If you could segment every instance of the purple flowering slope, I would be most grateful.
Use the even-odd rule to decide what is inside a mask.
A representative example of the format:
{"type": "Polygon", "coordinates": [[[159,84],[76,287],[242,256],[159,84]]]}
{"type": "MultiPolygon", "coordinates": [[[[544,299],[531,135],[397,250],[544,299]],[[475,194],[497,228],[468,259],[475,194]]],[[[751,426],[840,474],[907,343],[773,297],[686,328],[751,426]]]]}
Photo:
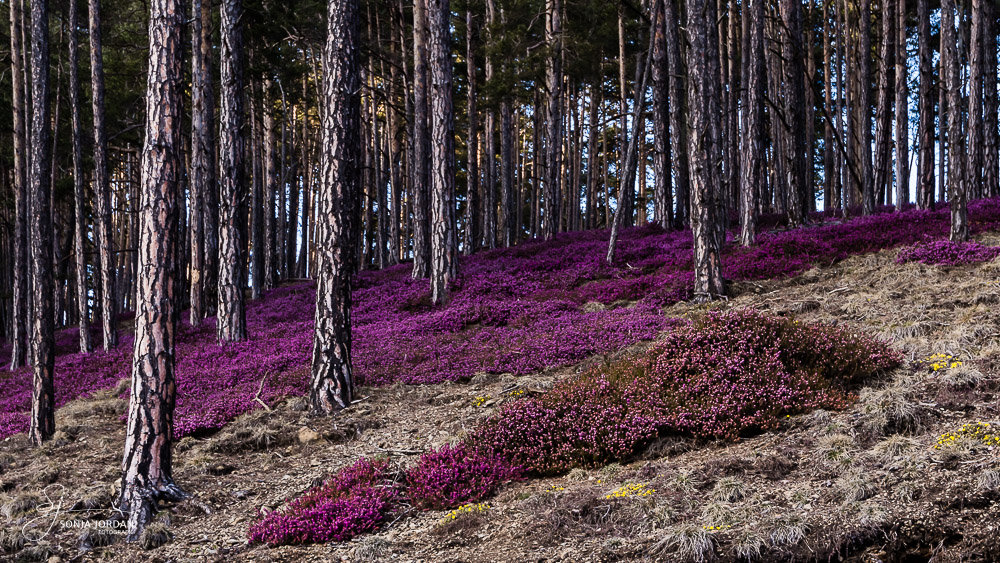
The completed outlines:
{"type": "MultiPolygon", "coordinates": [[[[653,337],[676,322],[661,315],[660,307],[691,297],[691,232],[665,232],[651,226],[625,230],[619,242],[618,263],[611,268],[603,263],[608,236],[604,230],[564,234],[551,241],[535,241],[462,259],[463,275],[447,307],[431,308],[427,280],[411,280],[407,265],[359,275],[355,300],[355,363],[359,382],[370,385],[431,383],[466,379],[479,372],[524,374],[613,351],[653,337]],[[629,307],[614,306],[621,301],[633,302],[629,307]]],[[[305,392],[311,342],[314,292],[311,283],[271,290],[261,302],[251,303],[248,312],[249,341],[221,347],[216,344],[212,319],[193,330],[185,323],[179,329],[177,352],[178,405],[176,419],[178,437],[218,428],[242,413],[258,408],[257,391],[264,402],[305,392]]],[[[732,280],[754,280],[796,275],[817,264],[831,263],[851,255],[946,238],[948,230],[948,211],[910,211],[837,222],[832,215],[813,214],[814,226],[797,230],[762,232],[757,248],[730,248],[723,258],[725,275],[732,280]]],[[[131,340],[125,335],[118,350],[84,356],[73,353],[75,330],[60,332],[55,377],[57,405],[111,387],[128,375],[131,340]]],[[[24,369],[11,373],[0,369],[0,438],[26,430],[30,399],[30,373],[24,369]]],[[[1000,229],[1000,199],[974,201],[969,205],[972,232],[1000,229]]]]}
{"type": "Polygon", "coordinates": [[[901,357],[880,340],[833,327],[811,326],[746,310],[707,316],[680,324],[664,339],[643,352],[593,368],[578,377],[563,381],[545,395],[511,402],[481,423],[465,442],[425,453],[408,469],[396,495],[346,493],[340,484],[359,466],[344,468],[323,486],[309,490],[280,513],[272,513],[250,526],[249,541],[274,545],[343,539],[372,528],[373,516],[392,511],[391,502],[406,497],[412,506],[427,509],[447,509],[489,498],[499,486],[528,472],[545,475],[563,472],[575,467],[595,467],[631,457],[654,437],[672,434],[736,440],[742,435],[778,427],[783,416],[820,408],[843,409],[851,398],[849,387],[901,363],[901,357]]]}
{"type": "Polygon", "coordinates": [[[929,265],[947,265],[951,266],[978,263],[990,261],[1000,256],[1000,247],[986,246],[976,242],[953,242],[946,240],[940,240],[904,247],[897,256],[896,263],[918,262],[929,265]]]}

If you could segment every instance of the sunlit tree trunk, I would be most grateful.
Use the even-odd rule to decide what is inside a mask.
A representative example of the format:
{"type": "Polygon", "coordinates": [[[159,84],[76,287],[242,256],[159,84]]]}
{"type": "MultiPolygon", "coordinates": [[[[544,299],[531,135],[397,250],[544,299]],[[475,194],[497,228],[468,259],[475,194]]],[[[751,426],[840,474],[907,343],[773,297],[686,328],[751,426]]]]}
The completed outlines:
{"type": "Polygon", "coordinates": [[[430,0],[428,23],[430,30],[431,95],[431,147],[432,212],[431,217],[431,299],[433,303],[444,303],[448,297],[449,283],[457,279],[458,273],[457,230],[455,213],[455,178],[454,113],[452,86],[452,66],[450,44],[450,0],[430,0]]]}
{"type": "Polygon", "coordinates": [[[89,0],[89,18],[93,121],[94,135],[94,173],[93,180],[95,204],[95,220],[97,235],[101,288],[100,295],[102,315],[103,341],[104,351],[117,346],[118,341],[117,314],[118,309],[116,272],[114,266],[114,250],[111,214],[110,186],[105,122],[105,90],[100,5],[102,0],[89,0]]]}
{"type": "Polygon", "coordinates": [[[747,104],[744,110],[744,126],[742,150],[740,201],[740,245],[749,246],[755,244],[757,215],[763,172],[764,93],[766,78],[765,74],[763,29],[764,25],[764,13],[763,0],[747,0],[743,10],[743,17],[747,19],[748,40],[743,62],[746,67],[747,104]]]}
{"type": "Polygon", "coordinates": [[[27,223],[28,209],[28,170],[29,164],[26,129],[27,116],[25,94],[25,50],[22,45],[22,0],[10,0],[10,30],[11,50],[14,168],[14,212],[13,261],[12,332],[10,339],[12,344],[10,370],[16,369],[25,364],[27,320],[30,316],[27,297],[29,292],[27,223]]]}
{"type": "Polygon", "coordinates": [[[50,136],[49,87],[49,17],[47,0],[34,0],[31,4],[31,77],[32,92],[31,141],[30,145],[31,157],[29,178],[31,207],[30,227],[31,279],[34,307],[31,313],[30,347],[33,370],[33,388],[29,440],[37,446],[54,434],[54,400],[53,373],[54,369],[53,264],[51,209],[52,195],[50,162],[51,156],[50,136]]]}
{"type": "Polygon", "coordinates": [[[942,46],[941,63],[947,100],[948,165],[947,180],[951,214],[951,226],[949,238],[953,241],[968,241],[969,229],[967,214],[968,187],[965,180],[964,159],[964,137],[962,132],[960,62],[957,51],[955,26],[956,8],[955,0],[942,0],[941,15],[941,42],[942,46]]]}
{"type": "Polygon", "coordinates": [[[561,210],[561,199],[560,180],[561,176],[562,116],[562,0],[546,0],[545,39],[550,51],[546,61],[546,87],[548,94],[547,129],[546,142],[547,171],[544,212],[543,233],[544,238],[551,239],[558,233],[561,210]]]}
{"type": "Polygon", "coordinates": [[[186,495],[174,482],[172,471],[173,418],[176,395],[174,375],[175,327],[180,312],[174,309],[173,288],[179,240],[177,236],[178,203],[182,178],[181,157],[182,33],[185,18],[180,0],[151,0],[149,70],[147,79],[145,144],[142,155],[141,176],[142,204],[139,221],[137,290],[133,362],[121,492],[119,507],[128,520],[128,541],[137,540],[158,509],[158,502],[179,500],[186,495]]]}
{"type": "Polygon", "coordinates": [[[895,203],[897,211],[902,211],[903,206],[909,202],[909,139],[908,80],[906,30],[906,0],[898,0],[895,43],[895,114],[896,142],[895,146],[896,194],[895,203]]]}
{"type": "Polygon", "coordinates": [[[917,0],[918,40],[919,74],[920,85],[919,94],[919,109],[918,140],[919,160],[916,202],[918,209],[929,209],[933,205],[935,176],[935,131],[934,118],[935,92],[933,88],[933,77],[930,16],[929,0],[917,0]]]}
{"type": "Polygon", "coordinates": [[[356,201],[361,191],[360,123],[361,119],[359,41],[359,8],[357,0],[328,0],[328,30],[324,52],[323,95],[326,109],[322,112],[321,147],[321,178],[316,202],[317,210],[316,270],[317,288],[310,397],[313,412],[327,414],[348,407],[353,399],[354,387],[351,360],[351,279],[356,246],[353,239],[357,212],[356,201]]]}
{"type": "Polygon", "coordinates": [[[222,42],[221,57],[220,150],[219,263],[217,332],[219,342],[234,342],[246,339],[246,324],[243,288],[244,267],[240,204],[244,195],[245,172],[244,167],[244,134],[243,49],[242,0],[224,0],[221,7],[221,32],[222,42]]]}
{"type": "Polygon", "coordinates": [[[86,237],[85,194],[82,157],[82,129],[80,105],[78,16],[78,0],[70,0],[69,11],[69,44],[70,94],[72,137],[72,158],[74,189],[74,204],[75,210],[74,233],[77,308],[80,350],[84,353],[90,352],[92,348],[89,326],[88,294],[87,290],[86,237]]]}
{"type": "Polygon", "coordinates": [[[413,278],[424,278],[430,275],[431,264],[430,219],[429,195],[430,191],[430,178],[428,165],[431,155],[429,122],[428,49],[427,6],[431,0],[414,0],[414,106],[413,193],[413,278]]]}

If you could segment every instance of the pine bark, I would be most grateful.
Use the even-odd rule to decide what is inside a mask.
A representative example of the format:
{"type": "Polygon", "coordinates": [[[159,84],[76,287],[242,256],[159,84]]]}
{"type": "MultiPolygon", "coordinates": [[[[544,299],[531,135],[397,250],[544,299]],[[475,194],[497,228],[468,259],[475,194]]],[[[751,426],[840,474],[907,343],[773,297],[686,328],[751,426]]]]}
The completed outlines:
{"type": "Polygon", "coordinates": [[[746,68],[747,103],[744,112],[744,127],[742,151],[740,200],[740,245],[749,246],[755,244],[757,216],[763,172],[764,141],[763,143],[765,75],[763,30],[764,26],[764,7],[763,0],[747,0],[743,12],[743,17],[747,19],[748,41],[745,43],[749,49],[744,53],[744,64],[746,68]]]}
{"type": "Polygon", "coordinates": [[[875,119],[875,129],[874,182],[872,211],[876,203],[886,203],[886,195],[891,194],[892,178],[892,133],[893,123],[891,111],[893,100],[893,83],[895,79],[895,30],[896,26],[895,7],[896,0],[882,0],[883,4],[880,17],[882,26],[879,62],[880,67],[875,119]]]}
{"type": "Polygon", "coordinates": [[[805,138],[803,125],[805,121],[804,78],[801,47],[802,43],[801,4],[800,0],[782,0],[780,4],[781,14],[784,30],[782,44],[783,72],[785,156],[785,187],[787,191],[787,207],[789,227],[795,228],[806,221],[804,195],[806,188],[805,170],[806,166],[805,138]]]}
{"type": "Polygon", "coordinates": [[[690,161],[688,152],[687,95],[686,75],[681,54],[680,15],[679,0],[664,0],[664,9],[666,25],[665,32],[670,75],[669,82],[670,142],[673,152],[671,164],[676,185],[676,202],[675,227],[679,229],[690,225],[690,161]]]}
{"type": "Polygon", "coordinates": [[[718,105],[717,74],[713,72],[712,58],[717,57],[717,48],[713,36],[715,16],[714,0],[688,0],[686,24],[688,36],[688,105],[689,153],[691,164],[691,224],[694,240],[695,298],[701,301],[725,294],[721,265],[721,243],[717,226],[718,168],[712,158],[713,147],[718,141],[717,137],[719,116],[718,105]]]}
{"type": "Polygon", "coordinates": [[[858,117],[857,156],[860,173],[862,201],[862,214],[867,216],[875,212],[875,186],[872,168],[871,99],[871,90],[869,86],[871,79],[871,0],[861,0],[858,27],[857,72],[854,84],[858,92],[857,113],[858,117]]]}
{"type": "MultiPolygon", "coordinates": [[[[654,149],[653,158],[654,180],[653,196],[654,208],[654,220],[662,229],[671,229],[673,221],[673,200],[671,176],[671,152],[669,122],[670,107],[669,90],[669,80],[670,70],[667,51],[666,15],[664,5],[668,0],[655,0],[653,3],[652,16],[654,20],[654,33],[652,37],[652,47],[653,115],[654,149]]],[[[595,108],[591,102],[591,122],[588,152],[593,150],[595,137],[593,123],[596,118],[595,108]]],[[[588,189],[593,181],[592,166],[588,166],[588,189]]]]}
{"type": "Polygon", "coordinates": [[[514,155],[514,130],[512,104],[509,99],[503,99],[500,106],[500,177],[501,183],[500,212],[500,228],[503,238],[503,246],[510,247],[516,242],[517,231],[516,214],[516,195],[514,189],[514,170],[515,166],[514,155]]]}
{"type": "MultiPolygon", "coordinates": [[[[969,70],[968,81],[968,127],[966,145],[968,147],[965,174],[965,180],[968,197],[982,197],[984,156],[985,152],[985,141],[984,82],[986,75],[985,59],[986,41],[985,31],[986,19],[986,0],[972,0],[971,38],[968,47],[969,70]]],[[[991,48],[996,49],[995,43],[991,48]]]]}
{"type": "Polygon", "coordinates": [[[14,213],[12,303],[12,329],[10,337],[12,345],[10,367],[11,371],[25,365],[27,341],[27,320],[31,315],[28,305],[29,286],[28,219],[28,198],[29,194],[28,175],[29,165],[26,124],[28,120],[25,92],[26,51],[22,45],[23,0],[10,0],[10,29],[12,69],[12,92],[14,163],[14,213]]]}
{"type": "Polygon", "coordinates": [[[210,185],[210,169],[213,165],[214,157],[211,151],[211,124],[207,119],[209,112],[206,106],[212,102],[206,95],[210,79],[206,74],[206,62],[209,52],[202,44],[206,40],[204,27],[210,26],[205,17],[202,0],[192,0],[191,17],[191,41],[192,123],[191,160],[189,190],[191,199],[190,206],[190,301],[189,322],[192,327],[198,326],[205,315],[205,304],[206,261],[205,257],[206,225],[206,200],[210,185]]]}
{"type": "Polygon", "coordinates": [[[32,102],[29,182],[30,186],[31,216],[30,221],[31,281],[34,305],[31,315],[30,347],[33,372],[33,388],[29,440],[38,447],[54,434],[54,391],[53,382],[54,358],[53,247],[51,215],[52,204],[49,93],[49,17],[47,0],[32,0],[31,5],[31,70],[32,102]]]}
{"type": "Polygon", "coordinates": [[[547,127],[546,143],[547,171],[544,208],[543,237],[551,240],[558,232],[561,207],[560,195],[562,132],[562,15],[561,0],[546,0],[545,39],[550,51],[546,61],[546,85],[548,96],[547,127]]]}
{"type": "Polygon", "coordinates": [[[956,7],[955,0],[942,0],[941,11],[941,42],[942,46],[941,63],[948,106],[947,119],[947,135],[948,160],[947,181],[951,217],[950,241],[968,241],[969,233],[967,210],[968,189],[964,167],[964,136],[962,130],[961,99],[960,62],[956,46],[957,39],[955,29],[956,7]]]}
{"type": "Polygon", "coordinates": [[[998,88],[997,33],[998,29],[996,20],[998,13],[997,7],[988,2],[986,8],[985,29],[984,33],[986,40],[984,65],[986,69],[984,80],[985,147],[984,164],[984,193],[986,197],[994,197],[1000,194],[1000,146],[1000,130],[998,120],[998,88]]]}
{"type": "Polygon", "coordinates": [[[479,217],[481,213],[479,193],[480,188],[478,143],[479,132],[477,107],[478,87],[475,51],[477,37],[474,16],[471,10],[466,12],[466,56],[468,89],[467,106],[468,119],[467,144],[467,184],[465,230],[465,254],[471,254],[479,250],[480,240],[479,217]]]}
{"type": "Polygon", "coordinates": [[[121,492],[119,508],[128,518],[127,539],[135,542],[150,522],[160,501],[179,501],[185,494],[174,482],[172,470],[173,418],[176,395],[174,372],[175,330],[180,311],[175,310],[173,296],[176,259],[179,241],[177,236],[178,204],[182,179],[181,159],[182,31],[185,18],[180,0],[151,0],[149,70],[147,81],[145,142],[142,154],[141,175],[142,204],[139,221],[138,258],[135,340],[131,376],[131,385],[121,492]]]}
{"type": "Polygon", "coordinates": [[[271,93],[273,88],[272,80],[266,79],[264,85],[265,109],[262,116],[263,126],[264,166],[264,199],[266,207],[264,217],[265,241],[264,262],[264,288],[269,289],[274,288],[276,269],[275,263],[276,253],[276,237],[279,236],[276,231],[275,200],[278,189],[277,153],[276,148],[276,133],[271,93]]]}
{"type": "Polygon", "coordinates": [[[92,349],[89,326],[88,294],[87,290],[86,237],[86,214],[82,154],[82,130],[80,100],[78,19],[78,0],[69,0],[69,44],[70,94],[72,137],[72,165],[73,169],[75,217],[74,226],[75,265],[76,275],[75,279],[80,352],[89,353],[92,349]]]}
{"type": "Polygon", "coordinates": [[[107,142],[105,122],[105,86],[103,66],[103,53],[101,23],[100,0],[89,0],[89,18],[93,124],[94,132],[94,173],[93,180],[95,203],[95,219],[97,234],[101,288],[100,295],[102,315],[103,347],[106,352],[118,345],[117,311],[118,309],[116,272],[114,266],[114,249],[111,217],[110,186],[107,142]]]}
{"type": "Polygon", "coordinates": [[[916,202],[918,209],[929,209],[933,206],[934,198],[935,172],[935,128],[934,121],[935,91],[933,87],[933,75],[929,0],[917,0],[919,79],[920,81],[919,102],[918,147],[919,151],[916,202]]]}
{"type": "Polygon", "coordinates": [[[322,114],[321,178],[316,202],[317,220],[316,260],[317,288],[310,397],[313,412],[327,414],[348,407],[353,399],[354,385],[351,362],[351,278],[356,246],[353,240],[357,213],[356,200],[360,195],[361,185],[360,123],[361,119],[359,41],[359,0],[328,0],[328,31],[324,51],[323,95],[326,107],[322,114]]]}
{"type": "Polygon", "coordinates": [[[455,181],[454,112],[452,88],[452,67],[450,43],[450,0],[429,0],[428,23],[430,30],[431,98],[432,115],[431,140],[432,149],[431,156],[432,203],[431,232],[431,301],[436,304],[446,302],[448,298],[449,284],[458,278],[457,230],[455,216],[455,181]]]}
{"type": "Polygon", "coordinates": [[[425,278],[430,275],[431,249],[429,216],[430,212],[429,193],[430,178],[428,164],[430,157],[429,118],[428,50],[427,5],[434,0],[414,0],[414,104],[413,195],[413,279],[425,278]]]}
{"type": "Polygon", "coordinates": [[[909,123],[908,80],[906,32],[906,0],[898,0],[895,36],[895,124],[896,148],[895,152],[896,190],[895,204],[897,211],[902,211],[905,204],[909,203],[909,123]]]}
{"type": "Polygon", "coordinates": [[[247,337],[243,287],[244,269],[242,233],[239,207],[244,195],[245,172],[244,167],[244,134],[243,49],[242,0],[223,0],[221,8],[221,35],[222,39],[221,60],[220,147],[219,264],[217,334],[220,343],[241,341],[247,337]]]}

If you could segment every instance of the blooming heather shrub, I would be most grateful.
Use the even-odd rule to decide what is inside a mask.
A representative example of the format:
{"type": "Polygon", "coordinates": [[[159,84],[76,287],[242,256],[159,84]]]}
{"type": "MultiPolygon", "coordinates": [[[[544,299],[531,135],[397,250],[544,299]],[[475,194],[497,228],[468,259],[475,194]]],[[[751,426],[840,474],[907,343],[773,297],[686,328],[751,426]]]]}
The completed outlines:
{"type": "Polygon", "coordinates": [[[391,478],[389,461],[384,459],[372,460],[361,458],[353,465],[343,468],[323,485],[312,489],[290,503],[285,510],[272,512],[250,527],[248,537],[251,543],[266,543],[272,545],[280,545],[344,541],[357,535],[375,530],[393,508],[398,492],[391,478]]]}
{"type": "Polygon", "coordinates": [[[878,340],[836,328],[802,325],[794,321],[761,315],[750,310],[710,315],[700,320],[680,325],[647,351],[597,367],[577,378],[561,384],[543,396],[511,403],[490,418],[473,434],[472,442],[483,451],[504,457],[532,472],[546,474],[562,472],[574,467],[592,467],[628,457],[657,435],[678,433],[711,438],[736,439],[748,433],[776,427],[781,417],[817,408],[832,409],[843,408],[849,399],[847,386],[900,363],[899,356],[878,340]]]}
{"type": "Polygon", "coordinates": [[[444,446],[437,450],[423,454],[415,466],[406,472],[407,492],[412,505],[427,509],[446,509],[488,498],[503,483],[519,476],[520,468],[509,465],[503,458],[479,452],[463,444],[444,446]]]}
{"type": "Polygon", "coordinates": [[[929,265],[947,265],[951,266],[977,263],[990,261],[1000,256],[1000,247],[985,246],[977,242],[954,242],[947,240],[942,240],[916,244],[902,248],[896,258],[896,263],[918,262],[929,265]]]}
{"type": "MultiPolygon", "coordinates": [[[[368,385],[432,383],[467,379],[480,372],[521,374],[577,362],[590,356],[614,352],[642,340],[650,340],[676,322],[661,315],[661,307],[692,296],[691,231],[669,232],[650,225],[622,231],[615,266],[604,264],[608,231],[567,232],[547,241],[534,241],[462,258],[462,276],[447,307],[431,307],[426,280],[411,280],[407,264],[358,275],[353,316],[356,381],[368,385]],[[588,301],[609,305],[622,300],[633,302],[630,307],[583,308],[588,301]]],[[[213,318],[193,329],[184,322],[178,327],[176,437],[211,431],[249,410],[260,408],[255,398],[259,388],[264,401],[306,393],[315,297],[312,283],[278,288],[248,307],[248,341],[220,346],[215,342],[213,318]]],[[[949,221],[948,212],[910,210],[842,221],[836,212],[811,214],[812,227],[782,232],[761,232],[758,246],[748,250],[730,245],[722,256],[725,276],[732,280],[763,279],[797,275],[818,264],[833,263],[848,256],[947,237],[949,221]]],[[[76,346],[75,328],[58,333],[55,381],[57,406],[113,385],[130,375],[131,338],[123,333],[119,349],[85,356],[71,352],[76,346]]],[[[27,369],[6,372],[9,345],[0,349],[0,439],[27,429],[32,380],[27,369]]],[[[1000,229],[1000,198],[970,202],[970,225],[973,233],[1000,229]]],[[[762,218],[763,227],[781,223],[773,218],[762,218]]]]}

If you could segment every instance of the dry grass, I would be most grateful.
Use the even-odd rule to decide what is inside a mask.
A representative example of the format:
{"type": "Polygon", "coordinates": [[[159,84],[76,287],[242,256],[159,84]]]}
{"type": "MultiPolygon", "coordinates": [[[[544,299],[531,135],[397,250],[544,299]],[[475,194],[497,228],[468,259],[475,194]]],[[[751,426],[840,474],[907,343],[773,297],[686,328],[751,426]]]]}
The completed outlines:
{"type": "Polygon", "coordinates": [[[682,524],[671,529],[652,547],[651,554],[657,557],[670,554],[666,560],[682,563],[702,563],[715,559],[715,539],[712,534],[700,527],[692,524],[682,524]]]}
{"type": "Polygon", "coordinates": [[[746,484],[740,479],[733,477],[724,477],[717,482],[714,487],[712,493],[712,498],[717,501],[724,502],[734,502],[742,499],[749,493],[746,484]]]}
{"type": "Polygon", "coordinates": [[[861,393],[859,399],[861,411],[857,424],[858,430],[865,435],[875,437],[883,436],[894,433],[918,433],[925,427],[924,420],[926,415],[914,399],[914,389],[916,382],[910,378],[899,378],[887,386],[879,389],[865,388],[861,393]]]}
{"type": "Polygon", "coordinates": [[[143,531],[139,539],[139,545],[146,550],[153,550],[166,544],[174,537],[169,528],[168,523],[161,521],[156,521],[149,524],[143,531]]]}
{"type": "Polygon", "coordinates": [[[277,417],[271,416],[267,411],[255,411],[239,417],[210,439],[206,448],[209,452],[230,454],[242,452],[259,451],[290,444],[294,441],[296,435],[293,426],[285,423],[277,417]]]}

